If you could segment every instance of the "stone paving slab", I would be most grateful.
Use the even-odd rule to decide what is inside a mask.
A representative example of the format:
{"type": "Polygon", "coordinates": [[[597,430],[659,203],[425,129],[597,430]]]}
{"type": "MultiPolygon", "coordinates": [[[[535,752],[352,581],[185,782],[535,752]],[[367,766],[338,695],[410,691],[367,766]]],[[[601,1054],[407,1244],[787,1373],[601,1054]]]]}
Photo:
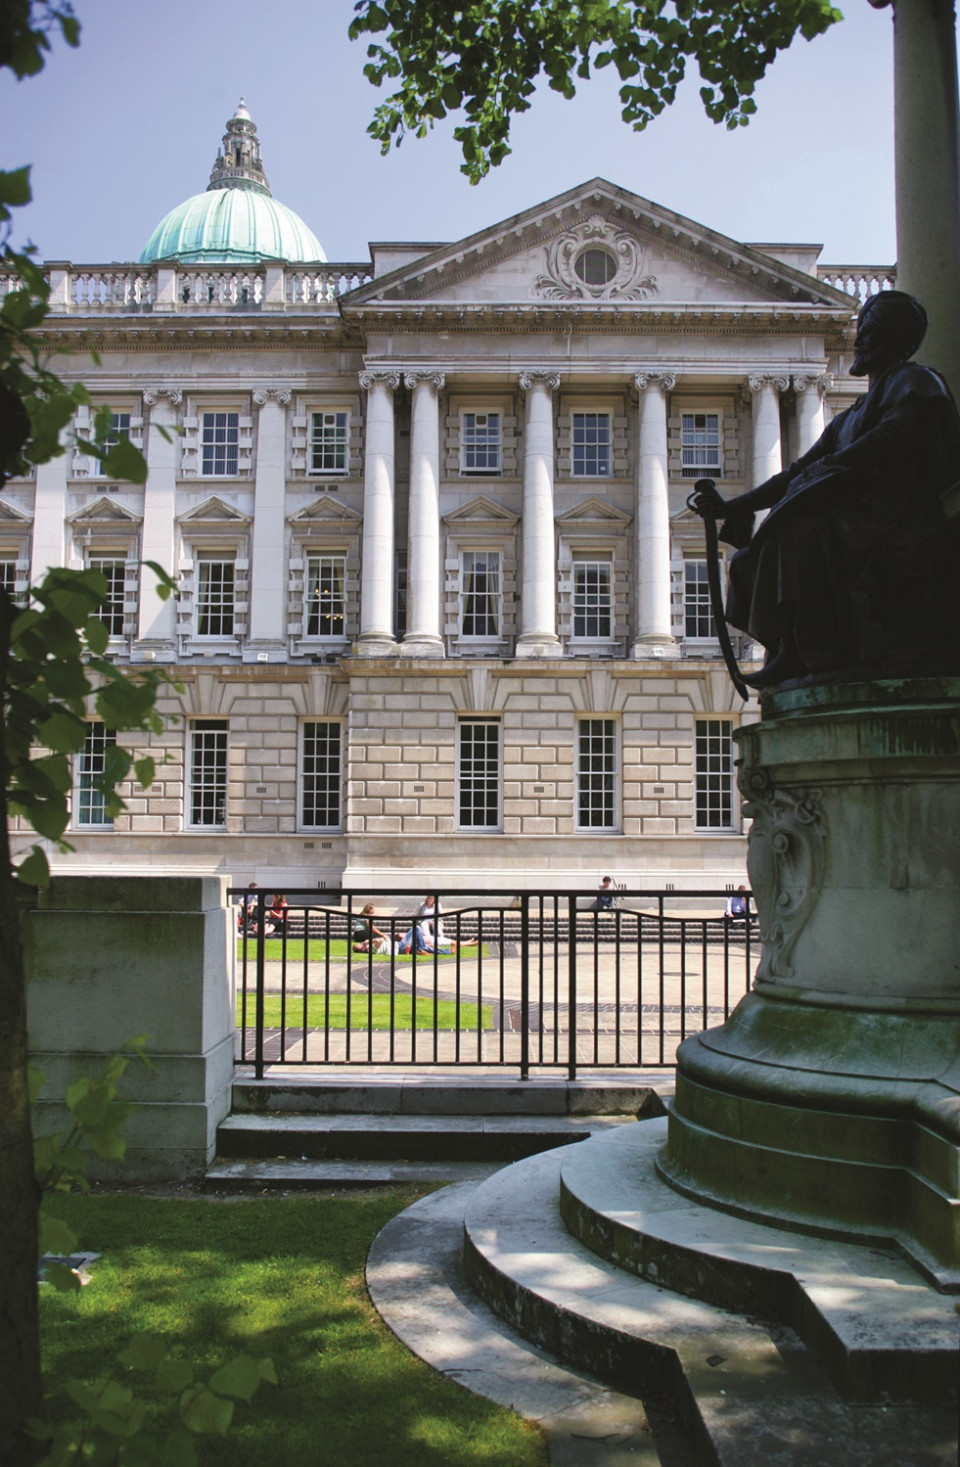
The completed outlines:
{"type": "Polygon", "coordinates": [[[414,1183],[445,1183],[483,1180],[497,1165],[492,1163],[457,1161],[420,1163],[414,1162],[310,1161],[306,1159],[278,1159],[269,1161],[219,1161],[209,1168],[204,1179],[204,1187],[210,1191],[225,1188],[247,1190],[302,1189],[328,1187],[357,1189],[414,1183]]]}

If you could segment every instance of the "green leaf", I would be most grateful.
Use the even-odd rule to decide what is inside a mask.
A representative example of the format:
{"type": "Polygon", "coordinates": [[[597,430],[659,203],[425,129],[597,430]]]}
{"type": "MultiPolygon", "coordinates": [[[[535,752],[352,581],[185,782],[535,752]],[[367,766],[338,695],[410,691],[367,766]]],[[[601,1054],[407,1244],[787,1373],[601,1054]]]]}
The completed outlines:
{"type": "Polygon", "coordinates": [[[214,1392],[246,1401],[251,1400],[262,1380],[258,1363],[248,1355],[240,1355],[217,1370],[209,1381],[209,1387],[214,1392]]]}
{"type": "Polygon", "coordinates": [[[13,171],[0,171],[0,203],[14,207],[21,207],[30,203],[32,198],[30,182],[30,168],[27,166],[13,171]]]}
{"type": "Polygon", "coordinates": [[[168,1359],[163,1362],[157,1373],[158,1383],[165,1388],[177,1393],[181,1392],[192,1383],[194,1375],[193,1367],[186,1361],[168,1359]]]}
{"type": "Polygon", "coordinates": [[[79,1292],[82,1286],[77,1272],[64,1263],[49,1263],[44,1265],[44,1279],[59,1292],[79,1292]]]}
{"type": "Polygon", "coordinates": [[[149,788],[155,777],[156,767],[154,759],[149,755],[134,762],[134,771],[138,784],[144,789],[149,788]]]}
{"type": "Polygon", "coordinates": [[[16,879],[22,884],[46,890],[50,882],[50,872],[46,855],[39,846],[34,845],[28,855],[20,862],[15,871],[16,879]]]}
{"type": "Polygon", "coordinates": [[[117,1355],[118,1361],[129,1368],[156,1372],[166,1359],[166,1345],[162,1337],[153,1334],[139,1333],[133,1337],[124,1350],[117,1355]]]}
{"type": "Polygon", "coordinates": [[[43,1210],[39,1220],[39,1250],[41,1255],[50,1254],[69,1256],[77,1246],[77,1237],[69,1227],[61,1220],[50,1216],[43,1210]]]}
{"type": "Polygon", "coordinates": [[[128,438],[121,436],[118,442],[109,449],[102,462],[102,469],[105,474],[137,484],[145,484],[147,477],[147,464],[142,454],[128,438]]]}
{"type": "Polygon", "coordinates": [[[205,1385],[197,1384],[184,1392],[180,1398],[178,1410],[183,1424],[192,1432],[225,1435],[232,1420],[234,1409],[233,1402],[217,1396],[205,1385]]]}

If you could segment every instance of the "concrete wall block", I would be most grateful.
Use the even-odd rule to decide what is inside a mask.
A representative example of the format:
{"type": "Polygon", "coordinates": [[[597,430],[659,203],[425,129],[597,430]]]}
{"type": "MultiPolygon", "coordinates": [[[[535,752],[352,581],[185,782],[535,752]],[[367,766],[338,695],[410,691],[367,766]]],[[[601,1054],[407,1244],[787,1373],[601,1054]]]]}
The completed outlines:
{"type": "Polygon", "coordinates": [[[373,835],[397,835],[401,833],[402,823],[399,817],[378,815],[369,815],[364,823],[364,829],[366,833],[373,835]]]}
{"type": "Polygon", "coordinates": [[[642,835],[647,836],[656,835],[660,836],[676,834],[676,820],[662,817],[644,817],[642,835]]]}

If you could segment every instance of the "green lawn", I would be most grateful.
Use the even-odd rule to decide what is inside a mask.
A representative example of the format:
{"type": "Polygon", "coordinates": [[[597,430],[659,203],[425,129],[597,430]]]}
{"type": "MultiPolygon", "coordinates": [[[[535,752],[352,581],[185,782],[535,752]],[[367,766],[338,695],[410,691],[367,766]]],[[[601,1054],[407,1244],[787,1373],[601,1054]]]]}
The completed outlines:
{"type": "MultiPolygon", "coordinates": [[[[309,943],[308,956],[310,962],[322,963],[329,953],[329,958],[343,961],[349,959],[358,964],[364,964],[369,960],[366,953],[353,953],[351,944],[344,940],[335,940],[328,943],[318,939],[311,939],[309,943]]],[[[285,948],[287,964],[302,964],[304,957],[304,939],[290,939],[285,944],[281,938],[266,938],[265,943],[265,961],[280,962],[283,958],[285,948]]],[[[256,957],[256,939],[247,938],[247,964],[254,964],[256,957]]],[[[463,945],[459,951],[464,958],[472,958],[477,956],[479,944],[463,945]]],[[[433,954],[420,952],[417,959],[419,966],[433,963],[433,954]]],[[[398,965],[412,963],[412,954],[396,954],[395,961],[398,965]]],[[[391,954],[373,954],[373,964],[389,963],[391,954]]],[[[241,937],[237,943],[237,957],[243,958],[243,941],[241,937]]],[[[440,963],[450,962],[453,955],[440,953],[439,958],[440,963]]]]}
{"type": "MultiPolygon", "coordinates": [[[[362,991],[351,996],[349,1028],[387,1030],[391,1028],[391,998],[389,994],[369,994],[362,991]]],[[[307,999],[307,1028],[343,1030],[347,1028],[347,994],[331,993],[328,1000],[323,994],[313,993],[307,999]]],[[[416,1030],[432,1030],[435,1022],[439,1030],[457,1029],[457,1007],[453,1000],[435,1000],[426,996],[416,999],[416,1030]]],[[[407,1031],[414,1027],[412,997],[405,993],[394,995],[392,1002],[393,1028],[407,1031]]],[[[264,1020],[266,1028],[281,1027],[281,995],[270,993],[265,995],[264,1020]]],[[[459,1010],[459,1028],[463,1031],[476,1031],[478,1024],[478,1005],[472,1002],[461,1002],[459,1010]]],[[[285,1022],[287,1027],[302,1027],[303,998],[287,996],[285,1022]]],[[[247,993],[247,1025],[255,1023],[255,994],[247,993]]],[[[483,1029],[492,1029],[492,1011],[489,1005],[483,1004],[483,1029]]],[[[237,1024],[242,1023],[241,998],[237,996],[237,1024]]]]}
{"type": "Polygon", "coordinates": [[[357,1196],[263,1197],[249,1201],[182,1200],[111,1194],[56,1198],[50,1209],[74,1228],[81,1248],[104,1254],[91,1268],[91,1282],[77,1295],[41,1290],[43,1349],[48,1388],[60,1404],[69,1379],[93,1384],[106,1379],[117,1351],[138,1331],[161,1332],[173,1353],[191,1361],[205,1375],[240,1352],[272,1357],[280,1385],[262,1386],[252,1404],[239,1403],[229,1436],[198,1438],[203,1467],[516,1467],[545,1467],[546,1455],[540,1431],[431,1371],[393,1338],[367,1300],[363,1272],[367,1248],[382,1225],[417,1195],[408,1189],[357,1196]]]}

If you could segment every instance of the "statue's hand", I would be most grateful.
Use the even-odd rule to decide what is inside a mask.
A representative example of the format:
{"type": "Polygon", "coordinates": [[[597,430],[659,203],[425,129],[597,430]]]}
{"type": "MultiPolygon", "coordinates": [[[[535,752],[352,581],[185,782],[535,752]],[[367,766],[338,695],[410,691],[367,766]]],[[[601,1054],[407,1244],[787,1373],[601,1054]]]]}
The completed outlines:
{"type": "Polygon", "coordinates": [[[707,478],[696,481],[693,493],[688,497],[687,504],[691,510],[703,518],[719,518],[725,515],[727,508],[726,503],[717,490],[714,480],[707,478]]]}

